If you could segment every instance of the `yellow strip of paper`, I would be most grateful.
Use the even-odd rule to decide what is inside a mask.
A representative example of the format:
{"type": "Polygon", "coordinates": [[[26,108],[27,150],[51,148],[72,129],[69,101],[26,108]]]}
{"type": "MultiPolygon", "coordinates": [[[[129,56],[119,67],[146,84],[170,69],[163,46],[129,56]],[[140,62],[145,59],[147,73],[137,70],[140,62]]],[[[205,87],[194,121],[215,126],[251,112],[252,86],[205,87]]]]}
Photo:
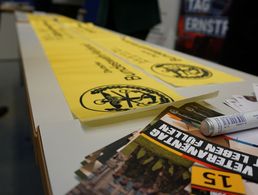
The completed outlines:
{"type": "Polygon", "coordinates": [[[176,55],[160,50],[154,48],[142,43],[139,43],[130,38],[126,37],[120,40],[127,46],[120,47],[121,44],[113,46],[111,50],[117,54],[124,57],[129,56],[127,59],[130,63],[136,64],[144,70],[166,82],[172,85],[177,86],[190,86],[199,85],[212,84],[241,81],[241,79],[232,75],[217,70],[190,60],[185,59],[176,55]]]}
{"type": "MultiPolygon", "coordinates": [[[[123,61],[100,48],[85,39],[80,39],[73,33],[69,29],[59,25],[60,21],[55,21],[53,16],[41,16],[29,15],[29,19],[34,30],[38,36],[48,58],[52,68],[73,114],[80,120],[87,120],[94,119],[119,112],[142,108],[148,106],[153,106],[170,102],[181,99],[182,97],[161,83],[149,77],[141,71],[134,68],[123,61]]],[[[63,23],[69,26],[69,20],[63,23]]]]}
{"type": "Polygon", "coordinates": [[[193,166],[192,169],[192,173],[191,184],[194,185],[201,187],[218,190],[234,193],[241,194],[245,194],[245,190],[243,182],[241,175],[238,174],[215,170],[201,167],[197,166],[193,166]]]}
{"type": "Polygon", "coordinates": [[[172,85],[177,86],[189,86],[211,84],[223,83],[232,82],[238,82],[242,80],[241,78],[226,73],[190,60],[186,59],[174,54],[172,54],[164,50],[153,47],[147,44],[136,41],[130,38],[125,36],[121,36],[102,29],[91,24],[76,23],[78,24],[70,26],[70,29],[75,33],[82,39],[90,39],[103,48],[105,48],[111,51],[128,62],[140,67],[145,71],[151,74],[172,85]]]}

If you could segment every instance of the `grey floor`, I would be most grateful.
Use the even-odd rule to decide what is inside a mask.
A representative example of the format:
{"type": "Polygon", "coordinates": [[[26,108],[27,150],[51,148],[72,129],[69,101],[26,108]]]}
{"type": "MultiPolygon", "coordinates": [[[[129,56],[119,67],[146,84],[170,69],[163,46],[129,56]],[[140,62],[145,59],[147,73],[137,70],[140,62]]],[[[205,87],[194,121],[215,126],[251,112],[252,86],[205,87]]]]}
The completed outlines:
{"type": "MultiPolygon", "coordinates": [[[[5,194],[10,195],[14,194],[39,195],[43,194],[43,189],[40,176],[39,168],[35,160],[31,135],[31,130],[26,102],[24,86],[20,83],[13,85],[7,84],[5,85],[1,79],[4,73],[0,70],[0,79],[1,83],[0,88],[0,106],[4,105],[8,107],[9,110],[7,114],[0,118],[0,188],[0,195],[5,194]]],[[[10,79],[10,74],[6,76],[10,79]]],[[[4,65],[1,62],[0,65],[4,65]]]]}

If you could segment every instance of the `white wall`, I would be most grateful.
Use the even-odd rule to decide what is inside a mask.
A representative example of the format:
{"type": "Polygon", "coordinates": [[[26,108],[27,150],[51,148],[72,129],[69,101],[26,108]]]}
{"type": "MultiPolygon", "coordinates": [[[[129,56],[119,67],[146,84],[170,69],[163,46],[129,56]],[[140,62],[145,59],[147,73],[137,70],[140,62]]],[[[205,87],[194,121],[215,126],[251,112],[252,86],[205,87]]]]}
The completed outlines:
{"type": "Polygon", "coordinates": [[[159,4],[161,15],[161,20],[162,20],[161,24],[157,25],[152,29],[147,38],[147,41],[152,43],[172,49],[174,49],[175,45],[176,36],[177,30],[177,25],[180,8],[180,0],[159,0],[159,4]]]}
{"type": "Polygon", "coordinates": [[[4,13],[0,13],[1,15],[0,20],[1,18],[0,25],[0,60],[12,60],[17,59],[19,58],[18,49],[18,41],[16,32],[15,21],[15,17],[13,12],[2,12],[4,13]]]}
{"type": "MultiPolygon", "coordinates": [[[[16,28],[15,23],[15,17],[13,12],[2,12],[0,17],[1,21],[0,25],[0,90],[3,94],[4,93],[8,87],[8,89],[15,86],[19,86],[21,84],[21,80],[20,76],[21,76],[19,61],[20,60],[18,48],[18,41],[16,28]]],[[[2,96],[1,92],[0,96],[2,96]]],[[[0,104],[1,106],[1,101],[0,104]]]]}

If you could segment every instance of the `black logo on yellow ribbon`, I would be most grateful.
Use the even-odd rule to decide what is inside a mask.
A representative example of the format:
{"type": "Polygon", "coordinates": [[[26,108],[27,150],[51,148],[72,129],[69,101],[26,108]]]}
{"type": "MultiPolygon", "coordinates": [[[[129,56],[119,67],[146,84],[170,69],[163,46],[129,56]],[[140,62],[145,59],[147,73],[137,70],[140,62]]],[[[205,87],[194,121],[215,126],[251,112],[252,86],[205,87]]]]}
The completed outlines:
{"type": "Polygon", "coordinates": [[[110,85],[106,86],[101,86],[87,91],[82,94],[80,98],[80,103],[84,108],[95,111],[104,112],[108,112],[125,111],[136,108],[141,107],[166,103],[173,102],[173,99],[165,94],[157,90],[140,86],[130,85],[110,85]]]}
{"type": "Polygon", "coordinates": [[[152,66],[151,69],[155,72],[162,75],[170,77],[180,78],[187,79],[194,79],[207,78],[212,76],[212,73],[206,69],[191,65],[182,64],[176,63],[166,63],[164,64],[157,64],[152,66]]]}

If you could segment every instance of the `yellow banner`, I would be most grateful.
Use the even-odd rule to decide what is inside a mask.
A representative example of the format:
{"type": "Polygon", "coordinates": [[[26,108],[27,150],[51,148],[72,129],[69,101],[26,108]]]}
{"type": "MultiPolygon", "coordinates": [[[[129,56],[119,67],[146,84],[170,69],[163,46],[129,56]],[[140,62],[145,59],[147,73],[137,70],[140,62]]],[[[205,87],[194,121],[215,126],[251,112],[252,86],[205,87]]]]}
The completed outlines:
{"type": "MultiPolygon", "coordinates": [[[[124,60],[137,66],[149,73],[174,86],[187,86],[211,84],[242,81],[240,78],[204,65],[181,57],[175,54],[172,54],[161,49],[158,49],[147,44],[132,39],[126,36],[119,35],[100,28],[91,24],[86,24],[76,21],[71,25],[63,25],[63,28],[68,28],[81,39],[87,39],[92,41],[96,44],[111,51],[124,60]]],[[[56,21],[64,21],[66,17],[60,16],[55,18],[56,21]]]]}
{"type": "Polygon", "coordinates": [[[216,190],[234,193],[239,194],[245,194],[245,189],[241,175],[227,172],[210,169],[197,166],[193,166],[192,169],[192,173],[191,184],[197,186],[198,186],[204,189],[206,188],[216,190]]]}
{"type": "MultiPolygon", "coordinates": [[[[161,83],[151,78],[143,72],[129,65],[122,60],[94,44],[86,38],[82,39],[75,33],[71,30],[72,26],[78,26],[78,24],[72,22],[68,19],[63,18],[56,20],[54,16],[43,15],[41,16],[29,15],[29,19],[33,28],[37,35],[43,47],[62,90],[71,110],[75,116],[81,120],[86,120],[93,119],[116,112],[127,111],[133,109],[156,105],[175,101],[183,98],[161,83]]],[[[115,35],[114,40],[118,38],[115,35]]]]}
{"type": "Polygon", "coordinates": [[[82,40],[86,39],[92,41],[99,46],[106,49],[120,57],[124,60],[139,67],[145,71],[174,86],[179,86],[181,87],[188,86],[234,82],[241,81],[241,78],[220,71],[190,60],[188,60],[179,56],[151,46],[139,41],[135,41],[129,37],[116,34],[98,27],[90,23],[84,23],[73,20],[63,16],[53,15],[48,15],[48,21],[53,21],[55,25],[59,25],[61,31],[69,30],[71,34],[82,40]]]}
{"type": "Polygon", "coordinates": [[[160,50],[151,47],[146,44],[137,42],[130,38],[126,37],[121,39],[122,44],[112,45],[108,45],[113,52],[120,56],[124,57],[130,62],[137,65],[144,70],[166,82],[172,85],[181,87],[199,85],[214,84],[230,82],[234,82],[241,81],[241,79],[232,75],[223,72],[209,67],[193,61],[188,60],[173,54],[160,50]]]}

